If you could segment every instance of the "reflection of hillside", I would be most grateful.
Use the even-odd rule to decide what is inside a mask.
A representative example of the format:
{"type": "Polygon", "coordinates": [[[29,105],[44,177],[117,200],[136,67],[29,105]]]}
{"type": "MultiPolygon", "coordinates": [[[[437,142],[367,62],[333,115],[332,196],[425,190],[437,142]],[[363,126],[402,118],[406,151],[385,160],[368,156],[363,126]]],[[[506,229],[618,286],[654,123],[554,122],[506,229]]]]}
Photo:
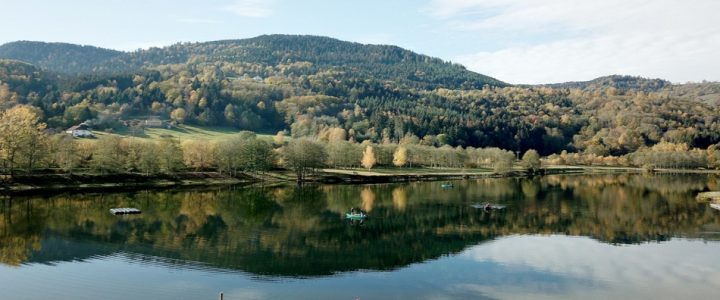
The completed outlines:
{"type": "Polygon", "coordinates": [[[456,183],[456,189],[444,190],[436,183],[422,183],[356,186],[345,185],[274,188],[254,188],[196,192],[149,192],[109,194],[60,195],[44,199],[15,199],[12,206],[4,199],[0,219],[0,260],[6,264],[80,259],[119,251],[164,258],[177,263],[192,261],[215,267],[267,275],[312,276],[359,269],[387,270],[457,252],[477,243],[498,236],[516,234],[548,234],[555,233],[590,236],[606,242],[627,243],[666,239],[676,236],[699,237],[701,229],[720,225],[719,214],[695,202],[692,193],[716,183],[714,178],[701,177],[685,181],[671,177],[615,176],[554,176],[530,179],[491,179],[456,183]],[[372,211],[371,218],[360,227],[346,224],[340,215],[351,207],[361,207],[372,211]],[[106,209],[117,206],[134,206],[144,210],[141,216],[114,217],[106,209]],[[468,204],[486,201],[508,204],[506,210],[487,213],[473,208],[468,204]]]}

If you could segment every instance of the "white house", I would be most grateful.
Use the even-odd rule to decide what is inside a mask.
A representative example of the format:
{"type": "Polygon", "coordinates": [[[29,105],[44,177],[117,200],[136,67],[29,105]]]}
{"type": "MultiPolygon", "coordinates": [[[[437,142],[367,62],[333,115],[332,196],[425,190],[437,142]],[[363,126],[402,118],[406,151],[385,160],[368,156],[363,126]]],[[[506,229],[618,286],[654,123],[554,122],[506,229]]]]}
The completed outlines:
{"type": "Polygon", "coordinates": [[[150,118],[143,121],[143,125],[147,127],[162,127],[163,125],[163,121],[158,118],[150,118]]]}
{"type": "Polygon", "coordinates": [[[81,124],[79,125],[73,126],[67,129],[65,133],[72,134],[74,138],[75,137],[84,138],[91,137],[95,137],[95,135],[90,131],[89,127],[85,124],[81,124]]]}

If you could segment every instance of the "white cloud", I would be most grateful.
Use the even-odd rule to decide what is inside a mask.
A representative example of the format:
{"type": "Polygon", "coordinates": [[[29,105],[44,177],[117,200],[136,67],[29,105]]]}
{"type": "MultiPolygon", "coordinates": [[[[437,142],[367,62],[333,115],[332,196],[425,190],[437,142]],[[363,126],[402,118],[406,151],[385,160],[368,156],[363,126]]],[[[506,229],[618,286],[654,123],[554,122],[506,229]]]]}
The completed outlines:
{"type": "Polygon", "coordinates": [[[531,285],[524,287],[517,287],[510,283],[506,286],[494,286],[478,284],[466,284],[456,287],[482,293],[492,297],[513,299],[530,298],[534,299],[581,298],[622,299],[643,299],[653,295],[670,298],[681,297],[691,299],[700,299],[704,296],[714,294],[720,287],[720,260],[716,259],[717,251],[717,243],[707,243],[702,241],[674,240],[668,242],[633,245],[615,246],[598,242],[589,238],[560,236],[511,236],[467,250],[463,255],[473,260],[481,262],[488,261],[500,264],[510,269],[517,267],[521,270],[528,268],[578,280],[578,286],[569,285],[567,289],[536,289],[531,285]]]}
{"type": "Polygon", "coordinates": [[[247,17],[262,18],[270,16],[272,13],[272,0],[236,0],[231,4],[224,7],[225,10],[233,13],[239,16],[243,17],[247,17]]]}
{"type": "Polygon", "coordinates": [[[460,56],[455,59],[473,70],[515,83],[542,83],[592,79],[599,76],[613,74],[625,74],[667,78],[675,82],[709,80],[720,80],[720,60],[716,59],[720,46],[720,18],[715,17],[720,8],[720,1],[708,0],[683,1],[675,0],[637,0],[633,1],[619,0],[590,1],[556,0],[537,1],[529,0],[452,0],[446,1],[434,0],[423,9],[426,13],[446,21],[450,27],[456,30],[472,32],[480,37],[489,33],[507,35],[509,42],[507,46],[460,56]]]}

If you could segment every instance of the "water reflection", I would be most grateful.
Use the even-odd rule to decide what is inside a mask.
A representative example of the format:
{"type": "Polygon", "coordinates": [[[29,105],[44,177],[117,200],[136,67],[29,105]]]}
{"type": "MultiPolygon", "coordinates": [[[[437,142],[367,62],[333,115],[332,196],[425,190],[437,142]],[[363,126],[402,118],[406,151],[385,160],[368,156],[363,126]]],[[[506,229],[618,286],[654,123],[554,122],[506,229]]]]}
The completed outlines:
{"type": "Polygon", "coordinates": [[[589,176],[553,176],[524,179],[511,178],[478,180],[457,182],[454,189],[441,189],[439,182],[358,186],[339,185],[295,187],[226,188],[208,191],[151,191],[105,194],[68,194],[45,197],[4,197],[0,209],[0,263],[16,267],[25,264],[85,260],[121,253],[134,260],[184,268],[190,266],[220,270],[241,271],[269,278],[274,276],[303,277],[324,276],[355,270],[393,270],[462,251],[502,236],[537,234],[556,234],[588,237],[612,245],[662,241],[678,237],[717,241],[720,224],[720,214],[695,201],[694,193],[717,187],[717,178],[710,176],[593,175],[589,176]],[[343,219],[344,212],[353,207],[361,207],[372,216],[361,226],[349,226],[343,219]],[[107,213],[110,207],[140,207],[143,215],[116,217],[107,213]],[[476,202],[489,202],[507,205],[504,210],[488,212],[471,207],[476,202]]]}

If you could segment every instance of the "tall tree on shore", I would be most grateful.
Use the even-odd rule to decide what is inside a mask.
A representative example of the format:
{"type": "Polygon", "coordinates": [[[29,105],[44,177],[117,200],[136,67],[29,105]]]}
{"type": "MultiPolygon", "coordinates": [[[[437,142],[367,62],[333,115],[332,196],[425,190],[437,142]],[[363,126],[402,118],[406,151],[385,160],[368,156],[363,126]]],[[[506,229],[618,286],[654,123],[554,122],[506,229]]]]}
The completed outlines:
{"type": "Polygon", "coordinates": [[[369,144],[365,149],[363,153],[362,162],[362,166],[367,169],[371,169],[375,164],[377,161],[374,151],[373,147],[369,144]]]}
{"type": "Polygon", "coordinates": [[[17,167],[18,163],[24,161],[28,169],[32,169],[35,163],[39,158],[40,151],[38,151],[44,144],[46,137],[43,131],[46,127],[45,123],[40,122],[40,114],[38,109],[30,106],[22,105],[18,105],[0,113],[0,160],[8,171],[12,175],[17,167]]]}
{"type": "Polygon", "coordinates": [[[251,172],[266,171],[272,168],[275,160],[275,156],[271,145],[264,140],[253,138],[245,142],[240,149],[240,162],[241,168],[245,171],[251,172]]]}
{"type": "Polygon", "coordinates": [[[51,138],[51,147],[50,151],[52,158],[51,157],[52,164],[60,168],[64,171],[70,173],[80,164],[80,158],[77,152],[78,145],[77,144],[72,136],[67,134],[60,135],[56,135],[51,138]]]}
{"type": "Polygon", "coordinates": [[[120,137],[111,135],[99,140],[95,145],[92,154],[92,164],[93,168],[103,173],[107,172],[112,173],[119,172],[125,164],[127,159],[126,146],[120,137]]]}
{"type": "Polygon", "coordinates": [[[399,146],[395,152],[393,156],[393,165],[397,166],[398,167],[404,167],[407,162],[407,149],[403,146],[399,146]]]}
{"type": "Polygon", "coordinates": [[[323,146],[316,142],[306,139],[293,139],[283,148],[282,153],[283,159],[286,167],[295,171],[297,177],[297,181],[301,182],[305,180],[307,174],[311,171],[322,166],[326,160],[327,155],[323,146]]]}
{"type": "Polygon", "coordinates": [[[535,173],[540,169],[541,165],[540,157],[537,151],[530,149],[525,152],[522,158],[523,163],[530,173],[535,173]]]}
{"type": "Polygon", "coordinates": [[[176,172],[184,167],[183,160],[183,151],[180,144],[177,140],[169,138],[165,138],[159,141],[157,155],[159,166],[161,172],[170,173],[176,172]]]}
{"type": "Polygon", "coordinates": [[[198,171],[207,169],[215,164],[215,153],[216,145],[206,140],[186,140],[181,145],[183,152],[183,159],[186,165],[193,168],[198,171]]]}

